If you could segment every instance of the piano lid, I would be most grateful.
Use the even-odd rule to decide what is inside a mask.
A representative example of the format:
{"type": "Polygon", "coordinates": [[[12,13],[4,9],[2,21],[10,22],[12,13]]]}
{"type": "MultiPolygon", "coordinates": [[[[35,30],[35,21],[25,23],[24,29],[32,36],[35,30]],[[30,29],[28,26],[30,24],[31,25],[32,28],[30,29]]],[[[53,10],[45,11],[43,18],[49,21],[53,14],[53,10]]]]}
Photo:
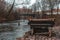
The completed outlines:
{"type": "Polygon", "coordinates": [[[48,18],[44,19],[29,19],[29,21],[54,21],[56,19],[54,18],[48,18]]]}

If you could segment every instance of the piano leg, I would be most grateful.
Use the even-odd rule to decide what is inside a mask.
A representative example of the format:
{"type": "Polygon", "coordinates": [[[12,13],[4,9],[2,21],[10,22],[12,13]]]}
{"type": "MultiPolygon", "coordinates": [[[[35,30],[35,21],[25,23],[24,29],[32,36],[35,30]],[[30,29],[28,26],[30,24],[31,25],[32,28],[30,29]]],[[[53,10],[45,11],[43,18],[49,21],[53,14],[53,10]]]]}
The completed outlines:
{"type": "Polygon", "coordinates": [[[31,35],[33,35],[34,30],[32,28],[31,31],[31,35]]]}
{"type": "Polygon", "coordinates": [[[53,36],[52,35],[52,27],[49,27],[49,37],[53,36]]]}

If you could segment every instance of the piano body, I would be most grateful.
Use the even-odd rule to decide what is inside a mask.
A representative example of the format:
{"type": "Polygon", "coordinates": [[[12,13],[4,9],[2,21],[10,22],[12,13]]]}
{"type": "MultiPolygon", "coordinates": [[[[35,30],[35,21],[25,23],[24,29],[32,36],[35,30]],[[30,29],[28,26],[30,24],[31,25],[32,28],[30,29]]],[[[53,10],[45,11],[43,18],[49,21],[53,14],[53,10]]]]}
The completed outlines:
{"type": "Polygon", "coordinates": [[[54,24],[55,18],[49,18],[47,19],[29,19],[29,23],[28,23],[30,26],[31,30],[31,34],[49,34],[50,37],[51,35],[52,30],[51,32],[53,25],[54,27],[55,22],[54,24]],[[50,28],[50,29],[49,30],[49,28],[50,28]]]}

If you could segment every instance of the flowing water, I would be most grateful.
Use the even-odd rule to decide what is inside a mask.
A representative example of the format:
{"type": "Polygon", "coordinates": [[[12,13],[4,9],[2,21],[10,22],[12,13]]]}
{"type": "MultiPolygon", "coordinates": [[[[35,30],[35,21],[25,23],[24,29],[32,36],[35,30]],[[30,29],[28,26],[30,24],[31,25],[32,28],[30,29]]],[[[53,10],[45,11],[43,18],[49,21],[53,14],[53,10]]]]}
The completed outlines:
{"type": "Polygon", "coordinates": [[[12,26],[14,29],[14,31],[10,31],[6,32],[7,31],[3,32],[0,32],[0,40],[16,40],[16,38],[23,37],[25,33],[26,32],[30,30],[30,26],[28,24],[28,20],[17,20],[19,21],[15,21],[11,23],[4,23],[0,24],[0,26],[1,28],[4,24],[5,28],[7,26],[12,26]]]}

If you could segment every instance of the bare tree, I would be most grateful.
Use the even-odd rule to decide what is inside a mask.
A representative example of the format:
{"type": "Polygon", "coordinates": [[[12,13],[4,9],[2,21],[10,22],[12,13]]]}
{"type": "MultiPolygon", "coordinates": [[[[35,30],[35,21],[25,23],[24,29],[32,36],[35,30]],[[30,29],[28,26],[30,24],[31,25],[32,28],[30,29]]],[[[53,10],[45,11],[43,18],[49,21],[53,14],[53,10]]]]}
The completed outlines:
{"type": "Polygon", "coordinates": [[[10,9],[7,13],[8,13],[6,16],[7,19],[11,13],[11,12],[13,9],[15,2],[15,0],[14,0],[12,5],[10,9]]]}
{"type": "Polygon", "coordinates": [[[51,14],[52,16],[53,12],[54,7],[59,5],[60,1],[58,0],[46,0],[46,3],[49,5],[48,8],[51,9],[51,14]]]}
{"type": "MultiPolygon", "coordinates": [[[[59,0],[41,0],[41,4],[43,4],[41,6],[43,7],[40,7],[42,12],[41,16],[44,15],[44,11],[49,10],[51,10],[51,15],[52,17],[54,7],[57,6],[57,8],[59,7],[58,6],[60,2],[59,0]]],[[[58,13],[58,9],[57,9],[57,13],[58,13]]]]}
{"type": "Polygon", "coordinates": [[[5,4],[4,0],[1,1],[1,0],[0,1],[0,16],[3,12],[4,14],[5,9],[4,11],[5,5],[5,4]]]}

